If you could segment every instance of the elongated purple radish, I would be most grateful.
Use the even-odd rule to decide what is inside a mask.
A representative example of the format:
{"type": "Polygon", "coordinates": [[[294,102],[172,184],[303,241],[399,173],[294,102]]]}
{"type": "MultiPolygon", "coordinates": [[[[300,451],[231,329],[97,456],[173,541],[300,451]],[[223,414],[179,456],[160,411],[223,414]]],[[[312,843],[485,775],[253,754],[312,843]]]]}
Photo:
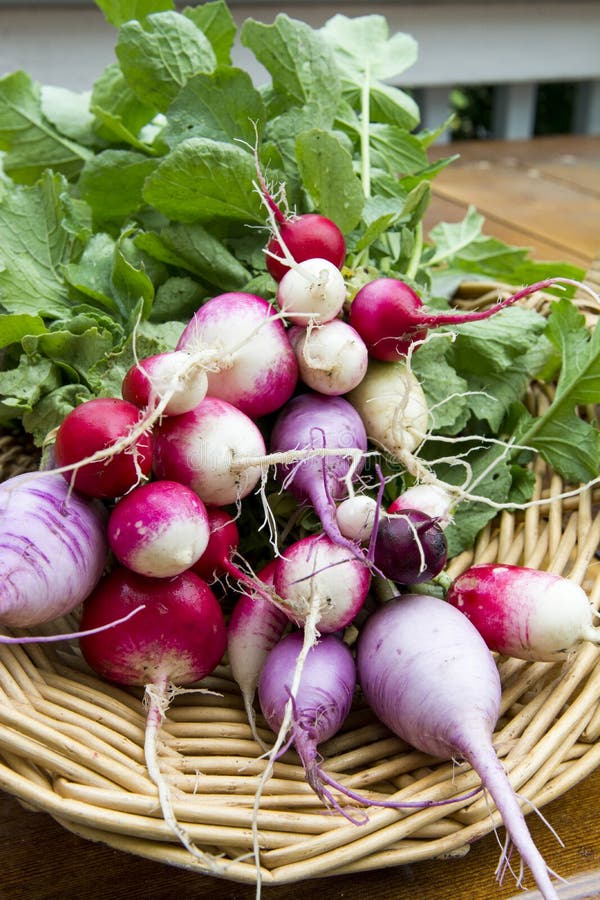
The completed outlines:
{"type": "Polygon", "coordinates": [[[491,795],[501,815],[510,838],[531,871],[544,900],[558,900],[558,895],[551,881],[548,868],[532,839],[515,794],[492,745],[492,736],[500,713],[501,684],[494,658],[479,633],[466,617],[448,603],[432,596],[408,594],[390,601],[371,615],[361,630],[358,642],[357,662],[359,681],[367,701],[380,720],[394,733],[417,749],[443,759],[461,756],[470,763],[491,795]]]}
{"type": "Polygon", "coordinates": [[[504,564],[482,564],[471,567],[455,578],[446,595],[446,600],[467,617],[477,629],[490,649],[515,658],[543,661],[561,661],[584,640],[600,645],[600,628],[593,625],[594,610],[584,590],[575,582],[559,575],[530,568],[504,564]]]}
{"type": "Polygon", "coordinates": [[[278,642],[269,653],[260,675],[258,691],[261,709],[268,724],[275,733],[279,732],[286,720],[286,711],[290,702],[292,711],[286,745],[295,747],[305,771],[306,779],[319,798],[355,824],[360,824],[363,820],[342,807],[330,791],[332,787],[360,805],[399,809],[443,804],[455,801],[398,801],[367,798],[346,787],[322,769],[318,746],[338,733],[350,710],[356,688],[356,668],[351,651],[338,636],[330,634],[324,636],[306,652],[296,691],[293,686],[297,663],[304,646],[304,635],[294,631],[278,642]]]}
{"type": "Polygon", "coordinates": [[[446,564],[447,556],[447,543],[443,529],[437,520],[418,510],[405,509],[401,512],[380,516],[374,541],[373,560],[377,568],[385,577],[398,584],[407,585],[416,584],[428,581],[440,573],[446,564]]]}
{"type": "Polygon", "coordinates": [[[368,358],[368,351],[362,339],[354,329],[342,319],[337,318],[322,324],[307,329],[296,325],[289,330],[289,337],[297,359],[301,379],[306,386],[322,394],[330,396],[339,396],[347,393],[361,382],[367,370],[368,358]]]}
{"type": "Polygon", "coordinates": [[[310,449],[330,451],[327,456],[319,456],[318,452],[292,464],[277,466],[277,477],[299,503],[312,506],[320,520],[324,531],[332,541],[356,554],[358,546],[341,534],[336,517],[336,502],[345,499],[349,493],[349,482],[356,480],[364,465],[364,454],[367,449],[367,436],[362,420],[349,402],[341,397],[325,397],[312,391],[295,397],[281,410],[272,429],[270,448],[271,453],[310,449]]]}
{"type": "Polygon", "coordinates": [[[247,458],[265,457],[265,444],[258,426],[244,413],[226,401],[208,396],[189,413],[165,418],[154,427],[154,472],[158,478],[180,482],[195,491],[205,504],[222,506],[237,502],[252,491],[261,477],[261,465],[236,467],[236,463],[247,458]]]}
{"type": "Polygon", "coordinates": [[[298,626],[304,626],[313,605],[317,608],[315,624],[320,633],[333,633],[347,626],[359,612],[365,600],[369,589],[371,576],[368,566],[354,555],[349,555],[346,549],[333,541],[326,534],[316,534],[300,539],[285,550],[282,556],[278,559],[274,577],[274,585],[277,596],[283,600],[289,608],[289,616],[298,626]]]}
{"type": "Polygon", "coordinates": [[[203,863],[207,870],[216,874],[222,870],[218,860],[198,848],[174,815],[170,787],[160,771],[157,746],[160,728],[172,697],[180,687],[193,685],[212,672],[223,656],[226,645],[226,625],[221,608],[210,588],[195,574],[186,572],[170,579],[149,579],[118,566],[97,587],[84,603],[81,624],[82,630],[97,628],[143,604],[144,609],[126,623],[115,627],[108,633],[91,634],[79,639],[84,659],[101,677],[119,684],[144,687],[147,707],[145,753],[148,772],[157,789],[165,822],[189,852],[203,863]]]}
{"type": "Polygon", "coordinates": [[[169,577],[179,574],[192,566],[203,553],[208,543],[210,533],[208,516],[203,502],[194,491],[178,482],[165,480],[158,480],[139,486],[118,501],[111,513],[108,524],[108,539],[114,554],[121,563],[139,574],[151,577],[169,577]]]}
{"type": "Polygon", "coordinates": [[[177,343],[177,350],[184,350],[193,355],[213,349],[213,358],[207,372],[208,384],[208,395],[227,401],[254,419],[278,410],[291,396],[298,380],[297,362],[283,323],[270,303],[256,295],[240,292],[229,292],[213,297],[200,307],[183,331],[177,343]]]}
{"type": "MultiPolygon", "coordinates": [[[[253,703],[261,670],[270,651],[280,639],[289,622],[289,616],[266,597],[255,591],[248,590],[240,595],[231,613],[228,624],[228,658],[233,676],[240,688],[247,716],[254,738],[262,748],[266,748],[256,729],[256,721],[253,703]]],[[[277,563],[274,560],[257,573],[257,578],[267,585],[273,585],[274,573],[277,563]]]]}
{"type": "Polygon", "coordinates": [[[36,472],[18,475],[0,484],[0,625],[25,627],[44,623],[73,611],[92,590],[102,575],[108,553],[106,534],[106,511],[101,503],[71,490],[62,475],[49,472],[36,472]]]}
{"type": "Polygon", "coordinates": [[[122,397],[142,409],[156,406],[169,394],[169,398],[162,411],[162,415],[177,415],[190,411],[205,398],[208,387],[208,378],[205,368],[198,362],[194,364],[189,354],[182,350],[175,350],[154,355],[141,360],[130,368],[124,377],[122,384],[122,397]]]}
{"type": "Polygon", "coordinates": [[[518,301],[538,291],[569,281],[561,278],[550,278],[525,287],[507,298],[484,310],[464,313],[458,312],[439,313],[427,311],[417,293],[403,281],[393,278],[376,278],[362,287],[356,294],[352,302],[349,319],[350,323],[362,337],[371,355],[377,359],[390,362],[402,359],[415,341],[423,341],[429,328],[445,325],[450,326],[487,319],[518,301]]]}

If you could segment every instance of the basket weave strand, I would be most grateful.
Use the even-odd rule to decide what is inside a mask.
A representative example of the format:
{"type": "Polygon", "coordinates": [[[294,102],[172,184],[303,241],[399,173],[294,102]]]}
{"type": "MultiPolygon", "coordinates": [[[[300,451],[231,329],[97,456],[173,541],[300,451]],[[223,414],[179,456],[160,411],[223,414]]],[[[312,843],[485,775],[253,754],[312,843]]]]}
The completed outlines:
{"type": "MultiPolygon", "coordinates": [[[[46,811],[68,830],[133,854],[188,869],[202,870],[202,865],[185,850],[162,819],[155,788],[146,771],[143,748],[145,719],[141,692],[104,683],[87,669],[75,642],[40,645],[0,645],[0,787],[35,808],[46,811]]],[[[258,817],[261,880],[265,885],[296,881],[327,874],[350,873],[467,852],[469,844],[503,823],[488,799],[479,796],[442,806],[410,810],[370,809],[366,823],[357,827],[339,816],[327,815],[307,783],[294,751],[288,751],[276,764],[263,792],[258,817]]],[[[252,853],[254,795],[265,765],[248,725],[237,687],[225,663],[202,683],[222,696],[199,693],[176,696],[160,734],[160,766],[172,787],[175,814],[197,844],[207,852],[224,855],[226,878],[245,883],[256,882],[256,862],[243,856],[252,853]]],[[[558,798],[600,765],[600,650],[585,644],[562,663],[540,663],[498,658],[503,689],[501,715],[494,737],[495,748],[527,813],[558,798]]],[[[596,609],[600,606],[600,565],[594,556],[600,542],[600,489],[589,489],[562,497],[570,488],[537,460],[535,498],[545,501],[520,512],[501,512],[480,534],[474,547],[451,561],[447,572],[452,578],[474,563],[499,561],[541,568],[570,577],[584,587],[596,609]]],[[[480,784],[471,767],[434,759],[416,751],[388,732],[358,698],[342,732],[321,747],[327,769],[347,785],[367,796],[412,800],[458,798],[480,784]]],[[[0,480],[38,466],[34,448],[8,434],[0,437],[0,480]]],[[[462,288],[463,306],[497,299],[499,291],[475,283],[462,288]]],[[[531,409],[541,409],[550,401],[545,391],[535,386],[527,399],[531,409]]],[[[77,620],[73,615],[38,631],[68,630],[77,620]]],[[[576,301],[591,322],[598,314],[583,294],[576,301]]],[[[548,301],[539,295],[526,301],[544,310],[548,301]]],[[[593,268],[588,279],[600,287],[600,274],[593,268]]],[[[259,715],[259,731],[266,740],[270,734],[259,715]]]]}

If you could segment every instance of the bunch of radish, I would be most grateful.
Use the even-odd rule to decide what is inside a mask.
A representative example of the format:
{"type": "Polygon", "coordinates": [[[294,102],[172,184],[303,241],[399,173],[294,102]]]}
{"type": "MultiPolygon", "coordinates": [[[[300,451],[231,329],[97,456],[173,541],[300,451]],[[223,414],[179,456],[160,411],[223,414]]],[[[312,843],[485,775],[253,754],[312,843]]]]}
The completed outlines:
{"type": "MultiPolygon", "coordinates": [[[[193,688],[222,662],[225,652],[241,691],[253,735],[272,761],[285,745],[294,744],[313,788],[324,802],[359,824],[372,805],[402,808],[410,802],[366,800],[330,777],[318,759],[317,745],[340,729],[359,688],[383,723],[418,749],[442,757],[461,755],[473,765],[501,812],[508,831],[546,899],[556,896],[545,865],[533,844],[517,802],[490,742],[499,711],[500,684],[493,652],[550,661],[562,658],[579,640],[599,641],[590,605],[581,588],[555,576],[507,566],[478,566],[456,579],[444,601],[410,589],[441,576],[448,556],[445,533],[456,499],[441,484],[414,484],[385,509],[382,503],[385,481],[376,462],[379,484],[369,479],[369,462],[384,451],[410,466],[431,425],[425,396],[408,363],[407,353],[432,327],[486,318],[550,282],[530,286],[487,311],[462,315],[428,313],[412,288],[396,279],[379,278],[365,284],[350,302],[344,276],[345,240],[335,223],[315,213],[287,218],[264,191],[274,233],[266,248],[266,267],[278,285],[274,303],[251,293],[229,292],[212,297],[197,310],[172,350],[136,361],[122,381],[122,397],[90,399],[69,413],[55,434],[55,470],[17,477],[0,486],[0,624],[32,627],[82,607],[78,639],[85,660],[103,679],[144,689],[147,706],[146,762],[166,820],[184,846],[214,873],[221,864],[196,846],[174,815],[169,786],[158,766],[157,735],[173,695],[193,688]],[[314,533],[274,541],[273,559],[253,573],[254,560],[244,560],[237,524],[252,493],[264,496],[267,479],[304,509],[311,508],[319,524],[314,533]],[[395,598],[370,615],[372,583],[387,584],[395,598]],[[255,706],[256,693],[265,719],[277,735],[270,750],[258,734],[255,706]],[[237,600],[228,619],[220,603],[220,579],[237,600]],[[359,632],[356,657],[342,636],[355,622],[359,632]],[[336,797],[341,794],[363,811],[350,814],[336,797]]],[[[469,796],[424,802],[465,803],[469,796]]]]}

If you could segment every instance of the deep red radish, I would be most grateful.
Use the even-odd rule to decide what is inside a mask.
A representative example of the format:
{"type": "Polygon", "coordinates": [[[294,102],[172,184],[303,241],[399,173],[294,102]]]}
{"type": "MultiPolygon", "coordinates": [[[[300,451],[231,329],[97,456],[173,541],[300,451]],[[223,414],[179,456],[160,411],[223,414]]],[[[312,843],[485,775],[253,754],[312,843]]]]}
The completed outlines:
{"type": "Polygon", "coordinates": [[[212,872],[220,872],[220,864],[211,856],[199,850],[174,815],[169,784],[160,771],[157,749],[159,731],[171,698],[180,686],[194,685],[214,670],[221,660],[226,648],[226,625],[219,603],[206,583],[192,572],[185,572],[171,579],[149,579],[117,565],[98,585],[84,603],[81,624],[82,630],[99,627],[143,604],[144,609],[126,623],[105,632],[79,638],[84,658],[94,671],[107,680],[123,685],[144,687],[147,710],[146,724],[145,755],[149,775],[157,787],[164,820],[186,848],[212,872]]]}
{"type": "Polygon", "coordinates": [[[225,400],[255,419],[279,409],[291,396],[296,386],[298,375],[296,359],[283,323],[271,304],[259,296],[240,292],[229,292],[217,296],[204,303],[194,315],[179,338],[177,349],[206,360],[208,385],[208,395],[225,400]]]}
{"type": "Polygon", "coordinates": [[[278,236],[273,236],[267,246],[266,264],[269,272],[276,281],[280,281],[290,268],[285,262],[285,255],[282,243],[296,262],[300,262],[317,257],[326,259],[340,269],[346,257],[346,242],[341,230],[331,219],[317,213],[306,213],[299,216],[286,219],[281,215],[277,226],[278,236]]]}
{"type": "Polygon", "coordinates": [[[520,566],[503,564],[481,564],[471,567],[455,578],[446,595],[448,602],[466,616],[477,629],[490,649],[505,655],[523,659],[543,661],[560,661],[583,640],[600,644],[600,627],[594,627],[593,617],[599,615],[593,608],[584,590],[576,582],[553,573],[520,566]]]}
{"type": "Polygon", "coordinates": [[[227,573],[233,553],[237,552],[239,544],[239,533],[235,519],[225,510],[219,507],[213,507],[207,506],[206,510],[209,527],[209,537],[206,548],[199,558],[193,565],[193,571],[209,583],[227,573]]]}
{"type": "Polygon", "coordinates": [[[340,271],[334,264],[323,258],[310,258],[291,267],[279,283],[277,291],[277,304],[284,315],[291,323],[305,327],[314,324],[322,324],[333,320],[341,311],[344,305],[347,293],[344,279],[340,271]]]}
{"type": "Polygon", "coordinates": [[[252,491],[261,477],[261,466],[256,463],[248,465],[245,460],[265,457],[265,446],[261,431],[247,415],[226,401],[208,396],[190,412],[177,416],[167,417],[156,425],[154,431],[154,473],[158,478],[177,481],[193,489],[206,504],[222,506],[237,502],[252,491]]]}
{"type": "Polygon", "coordinates": [[[361,382],[367,370],[368,354],[366,346],[356,331],[340,318],[309,328],[295,326],[290,329],[289,335],[297,360],[301,379],[307,387],[326,395],[337,396],[345,394],[361,382]]]}
{"type": "Polygon", "coordinates": [[[427,435],[430,424],[429,409],[423,389],[415,376],[404,362],[391,363],[370,359],[366,374],[360,384],[347,395],[347,399],[356,409],[364,423],[367,435],[373,443],[403,462],[420,446],[427,435]]]}
{"type": "Polygon", "coordinates": [[[182,350],[175,350],[154,355],[141,360],[129,369],[122,382],[122,397],[142,409],[158,406],[164,400],[164,407],[160,412],[165,415],[177,415],[191,410],[203,400],[207,393],[208,379],[205,368],[198,362],[194,362],[189,353],[182,350]]]}
{"type": "Polygon", "coordinates": [[[373,561],[379,572],[395,583],[406,585],[416,584],[428,581],[440,573],[446,564],[447,556],[447,542],[443,528],[437,521],[419,510],[406,509],[395,514],[387,514],[380,517],[374,538],[373,549],[373,561]]]}
{"type": "Polygon", "coordinates": [[[500,677],[493,656],[475,627],[450,604],[433,596],[408,594],[388,602],[369,617],[359,634],[357,660],[359,682],[367,701],[378,717],[391,731],[417,749],[443,759],[462,756],[479,775],[499,810],[510,838],[531,871],[544,900],[557,900],[558,895],[551,881],[548,868],[531,837],[514,791],[492,746],[492,736],[500,713],[501,693],[500,677]]]}
{"type": "Polygon", "coordinates": [[[142,428],[140,410],[133,404],[119,398],[94,398],[81,404],[68,413],[58,429],[54,449],[57,469],[64,469],[64,478],[82,493],[98,498],[109,499],[121,496],[144,479],[150,472],[152,464],[152,437],[150,431],[142,428]]]}
{"type": "Polygon", "coordinates": [[[315,620],[318,631],[323,634],[337,631],[349,624],[359,612],[366,598],[370,584],[370,571],[365,563],[323,534],[316,534],[300,539],[286,549],[278,561],[274,577],[274,585],[276,593],[289,609],[289,618],[299,626],[304,625],[313,607],[317,610],[315,620]]]}
{"type": "Polygon", "coordinates": [[[177,482],[162,480],[141,485],[119,500],[111,512],[108,524],[108,536],[111,549],[121,563],[139,574],[151,577],[171,577],[179,574],[192,566],[205,550],[209,539],[209,519],[204,504],[194,491],[177,482]]]}
{"type": "Polygon", "coordinates": [[[436,483],[431,484],[421,483],[412,486],[403,491],[388,507],[387,512],[391,514],[402,512],[407,509],[416,509],[435,519],[441,527],[446,527],[452,520],[452,510],[455,502],[448,490],[436,483]]]}
{"type": "MultiPolygon", "coordinates": [[[[253,704],[260,673],[269,652],[280,639],[289,622],[288,615],[262,594],[249,589],[239,596],[232,611],[228,624],[228,658],[233,676],[240,688],[249,723],[253,734],[258,743],[264,746],[257,732],[253,704]]],[[[257,573],[257,577],[263,584],[272,586],[274,573],[277,563],[274,560],[257,573]]]]}
{"type": "Polygon", "coordinates": [[[356,294],[352,302],[349,319],[350,323],[362,337],[371,355],[377,359],[390,362],[402,359],[414,343],[425,338],[430,328],[446,325],[451,326],[486,319],[532,293],[552,286],[563,279],[548,279],[529,286],[488,308],[480,311],[439,313],[427,311],[417,293],[403,281],[394,278],[382,277],[367,283],[356,294]]]}
{"type": "Polygon", "coordinates": [[[0,625],[25,627],[44,623],[70,612],[78,606],[95,586],[101,576],[107,559],[106,512],[102,504],[72,490],[61,475],[50,472],[33,472],[16,476],[0,483],[0,625]]]}
{"type": "Polygon", "coordinates": [[[327,397],[312,391],[295,396],[279,413],[271,433],[270,450],[272,454],[298,450],[315,451],[302,459],[277,466],[277,476],[299,503],[312,506],[320,520],[324,530],[331,540],[357,553],[357,546],[343,536],[337,523],[335,502],[347,498],[350,484],[359,476],[364,464],[364,455],[367,449],[367,437],[361,418],[347,400],[341,397],[327,397]]]}

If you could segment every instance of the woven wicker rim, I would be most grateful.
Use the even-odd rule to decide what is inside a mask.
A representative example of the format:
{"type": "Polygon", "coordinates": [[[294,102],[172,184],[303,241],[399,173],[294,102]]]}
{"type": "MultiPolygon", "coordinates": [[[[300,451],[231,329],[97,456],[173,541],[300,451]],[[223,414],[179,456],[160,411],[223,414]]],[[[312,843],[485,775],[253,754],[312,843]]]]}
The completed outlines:
{"type": "MultiPolygon", "coordinates": [[[[155,788],[147,773],[144,760],[145,713],[139,691],[126,691],[103,682],[88,670],[74,643],[37,645],[0,645],[0,787],[36,809],[44,810],[70,831],[137,855],[188,869],[207,870],[182,847],[162,818],[155,788]]],[[[263,793],[258,818],[261,881],[265,885],[292,882],[328,874],[350,873],[465,852],[469,844],[501,825],[501,818],[482,796],[444,806],[408,811],[370,809],[365,825],[352,825],[340,816],[326,815],[306,781],[293,750],[278,761],[263,793]]],[[[222,854],[225,878],[249,884],[257,881],[256,861],[252,860],[254,795],[265,764],[250,733],[239,692],[225,663],[201,684],[222,694],[185,694],[174,699],[161,731],[160,766],[174,792],[174,811],[195,842],[207,853],[222,854]]],[[[496,750],[527,812],[555,800],[600,765],[600,670],[598,648],[584,644],[564,663],[533,663],[512,659],[498,659],[503,688],[502,711],[494,738],[496,750]]],[[[448,572],[452,577],[475,562],[498,561],[526,565],[569,576],[585,588],[596,610],[600,605],[600,567],[593,557],[600,542],[600,492],[589,489],[570,497],[561,497],[567,486],[538,461],[536,495],[548,501],[518,513],[502,512],[479,536],[474,548],[451,561],[448,572]]],[[[368,796],[427,799],[460,797],[480,782],[469,766],[437,761],[417,752],[387,732],[358,698],[341,733],[322,747],[327,769],[350,787],[368,796]]],[[[0,480],[37,467],[36,454],[9,435],[0,436],[0,480]]],[[[496,299],[503,287],[474,282],[461,287],[462,305],[496,299]]],[[[598,314],[584,293],[575,301],[591,320],[598,314]]],[[[538,408],[549,401],[543,390],[532,387],[530,402],[538,408]]],[[[75,624],[75,615],[45,628],[49,633],[67,629],[75,624]]],[[[543,311],[548,299],[538,294],[528,301],[543,311]]],[[[591,270],[589,282],[600,286],[599,271],[591,270]]]]}

